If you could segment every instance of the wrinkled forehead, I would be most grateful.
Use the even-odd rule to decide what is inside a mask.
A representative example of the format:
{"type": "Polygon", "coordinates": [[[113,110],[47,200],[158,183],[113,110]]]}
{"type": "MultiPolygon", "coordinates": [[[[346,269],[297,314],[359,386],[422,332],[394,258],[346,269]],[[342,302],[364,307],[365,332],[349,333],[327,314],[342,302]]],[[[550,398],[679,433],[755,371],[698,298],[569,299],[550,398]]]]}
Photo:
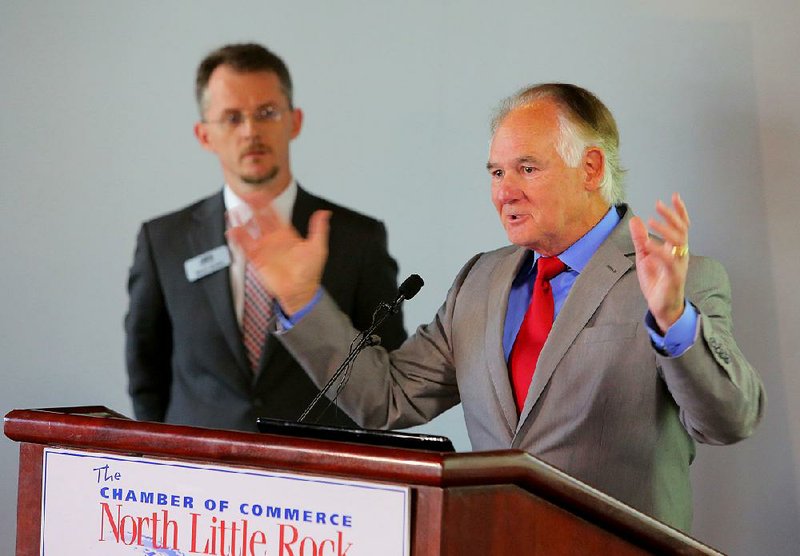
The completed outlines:
{"type": "Polygon", "coordinates": [[[515,108],[508,112],[499,123],[492,139],[502,133],[516,132],[527,130],[534,132],[542,133],[558,127],[562,112],[559,106],[554,100],[547,98],[535,100],[515,108]]]}
{"type": "Polygon", "coordinates": [[[511,152],[518,156],[520,151],[531,150],[541,150],[550,146],[554,147],[559,135],[559,118],[560,112],[557,105],[548,99],[541,99],[514,109],[507,114],[500,122],[491,140],[489,152],[490,162],[495,158],[511,152]]]}

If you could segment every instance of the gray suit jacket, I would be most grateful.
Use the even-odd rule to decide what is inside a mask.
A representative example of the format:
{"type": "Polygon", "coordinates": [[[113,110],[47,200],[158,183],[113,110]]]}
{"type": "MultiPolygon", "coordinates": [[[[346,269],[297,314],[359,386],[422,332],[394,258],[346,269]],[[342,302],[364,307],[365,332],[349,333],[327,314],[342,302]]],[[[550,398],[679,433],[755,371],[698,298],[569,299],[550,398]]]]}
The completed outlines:
{"type": "MultiPolygon", "coordinates": [[[[125,322],[129,389],[137,419],[219,428],[255,431],[257,416],[295,420],[319,390],[275,338],[269,335],[257,374],[249,366],[234,309],[227,267],[191,283],[185,276],[185,260],[225,244],[224,196],[220,192],[178,211],[147,222],[141,228],[129,280],[130,306],[125,322]]],[[[305,235],[310,214],[319,209],[332,210],[329,256],[322,282],[339,308],[347,314],[358,329],[368,328],[377,303],[395,299],[397,265],[388,253],[385,227],[382,223],[312,195],[299,187],[292,218],[294,226],[305,235]]],[[[378,331],[385,346],[398,347],[406,337],[400,313],[389,319],[378,331]]],[[[352,427],[353,423],[342,411],[330,410],[321,402],[310,417],[326,424],[352,427]]]]}
{"type": "MultiPolygon", "coordinates": [[[[460,271],[432,323],[420,327],[396,352],[371,348],[359,358],[350,383],[338,399],[356,421],[366,427],[401,428],[424,423],[457,403],[462,403],[469,436],[474,450],[523,449],[584,482],[668,524],[688,531],[691,524],[691,497],[689,467],[695,452],[693,440],[715,444],[731,443],[749,435],[761,417],[765,396],[759,379],[735,343],[731,328],[729,283],[722,265],[710,259],[692,256],[686,294],[700,313],[699,335],[694,345],[678,358],[665,357],[653,348],[643,321],[647,308],[636,277],[634,250],[628,230],[630,211],[622,205],[623,219],[580,274],[556,320],[539,359],[522,414],[517,416],[502,347],[503,326],[511,284],[527,251],[513,246],[475,256],[460,271]]],[[[346,319],[326,297],[296,326],[279,337],[318,384],[323,383],[345,354],[353,332],[346,319]]]]}

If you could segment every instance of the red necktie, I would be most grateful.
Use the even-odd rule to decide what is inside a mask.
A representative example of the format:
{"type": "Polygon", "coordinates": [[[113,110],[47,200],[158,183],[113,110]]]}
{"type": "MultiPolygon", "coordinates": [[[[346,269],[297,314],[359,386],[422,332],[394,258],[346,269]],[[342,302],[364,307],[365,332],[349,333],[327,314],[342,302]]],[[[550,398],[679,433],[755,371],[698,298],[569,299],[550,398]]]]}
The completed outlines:
{"type": "Polygon", "coordinates": [[[534,284],[531,301],[518,333],[510,355],[510,370],[512,387],[518,412],[522,412],[539,355],[550,331],[554,320],[554,300],[550,284],[550,280],[565,270],[566,266],[557,257],[539,257],[537,264],[538,269],[534,284]]]}
{"type": "Polygon", "coordinates": [[[253,371],[257,371],[266,339],[269,322],[272,315],[272,299],[258,278],[255,269],[248,263],[245,268],[244,307],[242,319],[242,330],[244,342],[251,367],[253,371]]]}

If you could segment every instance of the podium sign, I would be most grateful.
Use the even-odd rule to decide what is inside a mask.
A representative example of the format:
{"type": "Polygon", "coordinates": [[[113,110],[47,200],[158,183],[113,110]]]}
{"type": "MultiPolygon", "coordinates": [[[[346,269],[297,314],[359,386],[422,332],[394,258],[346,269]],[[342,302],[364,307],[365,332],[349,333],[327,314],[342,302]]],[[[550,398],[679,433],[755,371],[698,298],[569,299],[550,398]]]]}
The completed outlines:
{"type": "Polygon", "coordinates": [[[45,448],[42,481],[41,556],[148,554],[152,555],[275,556],[333,556],[375,554],[405,556],[410,554],[410,491],[409,487],[214,465],[45,448]]]}

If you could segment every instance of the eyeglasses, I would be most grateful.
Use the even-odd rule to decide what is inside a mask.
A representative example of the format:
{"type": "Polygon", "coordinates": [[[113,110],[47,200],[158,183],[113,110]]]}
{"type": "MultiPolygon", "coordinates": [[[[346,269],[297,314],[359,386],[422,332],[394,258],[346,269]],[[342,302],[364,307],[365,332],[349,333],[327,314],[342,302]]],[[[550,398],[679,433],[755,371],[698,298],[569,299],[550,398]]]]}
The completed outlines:
{"type": "Polygon", "coordinates": [[[284,109],[269,105],[258,109],[249,115],[240,111],[228,111],[219,120],[204,120],[205,123],[215,124],[220,126],[226,131],[234,131],[244,124],[248,118],[251,118],[254,124],[269,123],[279,122],[282,119],[284,112],[288,112],[292,109],[284,109]]]}

